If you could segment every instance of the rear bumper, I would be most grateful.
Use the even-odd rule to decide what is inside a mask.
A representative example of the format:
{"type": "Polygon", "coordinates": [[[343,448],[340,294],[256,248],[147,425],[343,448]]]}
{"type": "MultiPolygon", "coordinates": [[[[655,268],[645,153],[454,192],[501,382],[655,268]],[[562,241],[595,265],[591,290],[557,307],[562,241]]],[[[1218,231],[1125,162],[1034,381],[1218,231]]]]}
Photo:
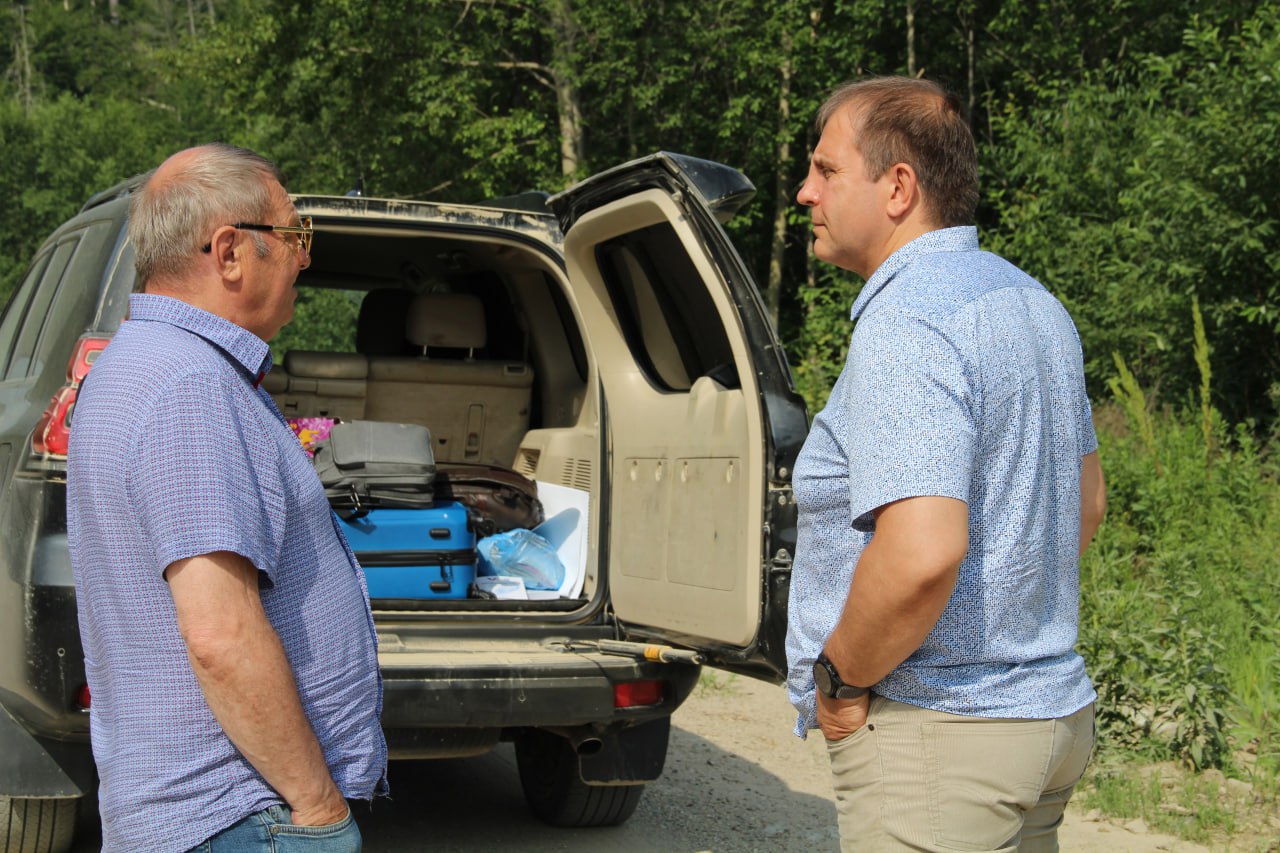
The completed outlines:
{"type": "Polygon", "coordinates": [[[505,729],[523,727],[563,728],[583,726],[627,726],[671,715],[697,684],[698,666],[656,663],[594,652],[567,651],[533,632],[524,637],[475,643],[440,637],[427,642],[397,645],[382,637],[381,666],[384,679],[383,726],[389,729],[428,728],[484,728],[505,729]],[[622,709],[615,706],[615,685],[633,681],[657,681],[663,686],[660,702],[622,709]]]}

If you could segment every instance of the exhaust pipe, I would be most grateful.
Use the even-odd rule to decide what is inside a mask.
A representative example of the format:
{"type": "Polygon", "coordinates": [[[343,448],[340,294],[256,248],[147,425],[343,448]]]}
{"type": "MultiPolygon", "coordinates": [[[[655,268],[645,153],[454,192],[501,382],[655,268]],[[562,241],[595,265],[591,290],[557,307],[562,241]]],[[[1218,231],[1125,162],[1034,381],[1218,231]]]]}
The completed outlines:
{"type": "Polygon", "coordinates": [[[568,740],[574,753],[580,757],[596,755],[604,748],[604,740],[596,734],[591,727],[584,726],[577,728],[555,727],[546,727],[546,730],[551,732],[568,740]]]}

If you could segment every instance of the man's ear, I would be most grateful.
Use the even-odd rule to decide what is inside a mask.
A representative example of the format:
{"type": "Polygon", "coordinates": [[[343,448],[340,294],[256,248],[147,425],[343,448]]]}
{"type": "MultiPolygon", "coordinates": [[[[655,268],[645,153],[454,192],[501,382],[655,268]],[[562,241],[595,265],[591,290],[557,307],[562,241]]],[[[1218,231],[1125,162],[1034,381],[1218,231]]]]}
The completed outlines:
{"type": "Polygon", "coordinates": [[[905,217],[922,204],[918,179],[913,167],[906,163],[899,162],[890,166],[886,173],[891,185],[886,212],[892,219],[900,219],[905,217]]]}
{"type": "Polygon", "coordinates": [[[237,239],[238,230],[230,226],[224,226],[215,231],[210,244],[210,252],[218,274],[227,282],[238,282],[243,274],[240,261],[240,252],[245,242],[237,239]]]}

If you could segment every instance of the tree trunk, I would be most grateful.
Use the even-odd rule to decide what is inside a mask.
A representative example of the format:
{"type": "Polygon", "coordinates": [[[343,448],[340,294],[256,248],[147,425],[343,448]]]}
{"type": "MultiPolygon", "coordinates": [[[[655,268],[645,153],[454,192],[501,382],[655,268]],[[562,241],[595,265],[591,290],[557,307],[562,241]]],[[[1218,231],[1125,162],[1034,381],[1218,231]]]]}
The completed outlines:
{"type": "Polygon", "coordinates": [[[187,0],[187,6],[189,29],[189,34],[194,37],[196,35],[195,12],[195,0],[187,0]]]}
{"type": "Polygon", "coordinates": [[[910,77],[916,77],[915,30],[915,0],[907,0],[906,20],[907,30],[907,72],[910,77]]]}
{"type": "Polygon", "coordinates": [[[973,118],[976,105],[975,80],[975,27],[974,20],[976,14],[968,18],[966,29],[967,55],[968,117],[969,123],[972,131],[973,118]]]}
{"type": "Polygon", "coordinates": [[[209,17],[210,25],[215,27],[216,23],[215,6],[214,0],[207,0],[207,8],[209,17]]]}
{"type": "Polygon", "coordinates": [[[790,196],[790,183],[785,176],[791,174],[791,160],[790,129],[793,45],[791,33],[785,28],[782,35],[778,109],[777,142],[775,157],[777,180],[775,184],[775,206],[769,265],[764,300],[774,327],[778,327],[783,271],[783,260],[785,255],[788,217],[793,202],[790,196]]]}
{"type": "Polygon", "coordinates": [[[575,64],[578,29],[568,0],[549,0],[547,7],[550,16],[553,45],[552,76],[558,107],[562,174],[566,177],[573,177],[585,163],[582,114],[579,94],[576,84],[575,64]]]}
{"type": "Polygon", "coordinates": [[[118,27],[120,23],[119,10],[119,0],[109,0],[108,4],[109,14],[109,19],[112,26],[118,27]]]}
{"type": "Polygon", "coordinates": [[[31,62],[30,44],[28,40],[28,26],[25,16],[25,7],[17,4],[14,8],[17,16],[17,37],[14,43],[14,73],[16,94],[26,113],[30,113],[34,100],[34,87],[33,70],[31,62]]]}

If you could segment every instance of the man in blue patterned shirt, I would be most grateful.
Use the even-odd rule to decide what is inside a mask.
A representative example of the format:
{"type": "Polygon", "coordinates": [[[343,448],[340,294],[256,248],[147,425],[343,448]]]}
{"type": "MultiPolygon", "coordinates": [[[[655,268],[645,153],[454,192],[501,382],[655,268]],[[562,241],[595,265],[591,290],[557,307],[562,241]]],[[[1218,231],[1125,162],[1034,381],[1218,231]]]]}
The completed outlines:
{"type": "Polygon", "coordinates": [[[86,669],[92,696],[91,736],[99,773],[104,849],[111,851],[266,851],[291,842],[332,853],[360,850],[360,835],[346,801],[385,792],[386,746],[380,726],[382,691],[366,585],[305,452],[259,383],[271,364],[267,342],[292,318],[296,277],[310,262],[311,223],[300,220],[273,165],[249,151],[211,144],[174,154],[134,196],[128,226],[142,292],[131,296],[130,315],[95,364],[77,402],[68,461],[68,521],[86,669]]]}
{"type": "Polygon", "coordinates": [[[819,727],[828,741],[844,850],[1057,850],[1057,826],[1092,749],[1094,691],[1076,651],[1079,557],[1100,524],[1105,498],[1077,334],[1064,308],[1039,283],[995,255],[979,251],[973,218],[979,193],[973,138],[955,99],[927,80],[883,78],[847,85],[832,95],[818,114],[821,137],[797,201],[811,209],[815,255],[867,279],[851,312],[856,323],[845,367],[809,434],[793,473],[800,518],[788,630],[789,690],[799,713],[797,735],[819,727]]]}

